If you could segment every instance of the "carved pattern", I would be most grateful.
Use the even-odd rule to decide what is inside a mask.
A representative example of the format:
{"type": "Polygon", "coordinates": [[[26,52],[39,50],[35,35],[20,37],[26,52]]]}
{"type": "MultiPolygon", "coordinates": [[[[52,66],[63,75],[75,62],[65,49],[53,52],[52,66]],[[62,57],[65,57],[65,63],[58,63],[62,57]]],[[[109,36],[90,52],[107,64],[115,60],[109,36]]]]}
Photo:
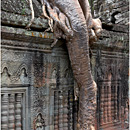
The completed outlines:
{"type": "MultiPolygon", "coordinates": [[[[31,47],[29,42],[27,42],[13,41],[2,39],[2,48],[9,48],[9,47],[13,48],[17,49],[15,48],[20,49],[26,51],[26,50],[30,51],[28,50],[34,51],[49,52],[51,52],[51,47],[47,45],[43,44],[38,44],[34,42],[39,42],[37,43],[41,42],[41,43],[46,41],[47,42],[53,41],[52,38],[53,38],[53,34],[47,33],[35,32],[37,33],[32,32],[32,33],[29,32],[30,35],[34,34],[35,35],[39,36],[37,37],[42,36],[39,38],[43,37],[43,39],[37,41],[37,40],[36,36],[35,39],[33,36],[34,40],[34,41],[31,45],[31,47]],[[48,38],[47,37],[51,39],[47,40],[45,40],[44,37],[48,38]]],[[[2,29],[10,29],[7,27],[2,27],[2,29]]],[[[15,30],[16,32],[17,34],[17,30],[15,30]]],[[[21,31],[23,31],[22,29],[21,31]]],[[[19,38],[21,38],[20,36],[19,38]]]]}
{"type": "MultiPolygon", "coordinates": [[[[36,113],[44,113],[45,116],[46,114],[46,109],[47,99],[45,98],[48,98],[44,95],[46,95],[45,88],[43,87],[39,87],[41,88],[34,87],[33,90],[34,92],[33,99],[34,97],[33,102],[33,111],[36,113]]],[[[44,118],[45,120],[45,117],[44,118]]]]}
{"type": "Polygon", "coordinates": [[[57,70],[55,69],[54,68],[51,74],[51,78],[50,83],[51,88],[56,88],[57,75],[57,70]]]}
{"type": "MultiPolygon", "coordinates": [[[[2,62],[2,66],[5,66],[3,64],[5,64],[9,65],[11,62],[11,64],[15,65],[16,68],[19,67],[20,62],[21,63],[28,63],[28,60],[32,59],[32,55],[28,52],[25,53],[18,50],[16,50],[6,49],[2,48],[2,61],[9,61],[5,63],[3,63],[2,62]],[[16,61],[14,62],[12,63],[12,61],[16,61]],[[16,65],[17,62],[17,67],[16,65]]],[[[9,71],[9,72],[13,69],[14,70],[13,66],[9,71]]],[[[17,41],[16,44],[18,44],[17,41]]]]}
{"type": "Polygon", "coordinates": [[[9,99],[9,129],[12,130],[14,129],[15,125],[15,94],[10,94],[9,99]]]}
{"type": "Polygon", "coordinates": [[[69,127],[68,123],[69,121],[68,117],[69,119],[68,112],[69,112],[68,105],[68,91],[63,91],[64,100],[63,101],[64,110],[63,119],[63,126],[64,130],[68,130],[68,125],[69,127]]]}
{"type": "Polygon", "coordinates": [[[2,94],[2,98],[0,99],[2,99],[1,108],[1,129],[4,129],[2,130],[6,129],[7,130],[8,128],[8,94],[2,94]]]}
{"type": "Polygon", "coordinates": [[[6,84],[4,85],[17,84],[29,84],[28,74],[27,67],[25,64],[21,64],[18,69],[17,71],[9,73],[10,71],[9,72],[8,67],[10,69],[7,64],[3,64],[2,68],[3,70],[1,74],[2,81],[2,85],[6,84]]]}
{"type": "Polygon", "coordinates": [[[116,80],[113,81],[112,75],[107,74],[107,76],[108,80],[101,81],[99,84],[100,90],[100,117],[101,121],[100,119],[101,126],[107,125],[109,122],[109,127],[111,122],[111,126],[112,124],[120,121],[120,104],[121,106],[120,101],[121,103],[120,98],[120,86],[121,88],[120,83],[121,82],[117,80],[115,81],[116,80]]]}
{"type": "Polygon", "coordinates": [[[16,93],[12,94],[14,93],[10,94],[2,93],[2,100],[1,115],[1,126],[2,130],[7,129],[11,130],[15,129],[17,130],[21,130],[23,129],[22,116],[24,119],[23,114],[23,94],[21,93],[16,93]]]}
{"type": "Polygon", "coordinates": [[[97,74],[98,76],[96,77],[101,77],[97,79],[98,84],[98,88],[99,92],[98,91],[99,100],[98,98],[99,106],[99,110],[97,111],[101,111],[99,113],[100,116],[99,117],[100,126],[97,128],[99,129],[103,128],[104,129],[114,125],[119,125],[116,127],[120,127],[121,117],[121,99],[123,87],[121,84],[122,77],[123,77],[120,72],[121,72],[124,70],[123,65],[124,67],[124,62],[123,64],[120,56],[119,58],[120,54],[115,59],[115,55],[112,53],[108,52],[108,54],[104,51],[102,54],[103,57],[101,59],[99,68],[97,68],[98,74],[97,74]],[[113,58],[109,58],[109,56],[111,57],[113,58]]]}
{"type": "Polygon", "coordinates": [[[69,109],[68,107],[69,110],[69,114],[68,112],[69,116],[68,118],[70,119],[68,120],[69,130],[73,130],[73,99],[74,101],[73,96],[73,90],[69,90],[68,93],[68,97],[69,97],[68,101],[69,99],[68,104],[69,109]]]}
{"type": "Polygon", "coordinates": [[[22,103],[21,105],[22,99],[22,93],[19,93],[15,95],[16,100],[15,105],[15,117],[16,129],[18,130],[22,130],[22,103]]]}
{"type": "Polygon", "coordinates": [[[59,118],[58,116],[59,112],[58,106],[59,102],[58,97],[59,96],[58,91],[55,91],[54,94],[54,129],[57,130],[58,130],[59,118]]]}
{"type": "Polygon", "coordinates": [[[35,54],[33,60],[34,64],[33,62],[34,70],[34,87],[43,87],[45,84],[45,78],[44,63],[43,61],[44,59],[43,60],[44,56],[42,53],[35,52],[35,54]]]}
{"type": "Polygon", "coordinates": [[[10,80],[10,73],[9,75],[8,70],[6,66],[3,70],[2,74],[1,75],[1,83],[4,85],[9,85],[11,81],[10,80]]]}
{"type": "Polygon", "coordinates": [[[59,102],[58,106],[59,110],[59,121],[58,126],[59,124],[59,129],[63,129],[63,111],[64,113],[63,108],[64,110],[63,105],[63,91],[59,91],[59,97],[58,95],[59,99],[58,104],[59,102]]]}
{"type": "Polygon", "coordinates": [[[66,130],[73,130],[73,92],[71,90],[68,90],[64,91],[55,91],[54,94],[54,129],[57,130],[63,129],[66,130]]]}
{"type": "Polygon", "coordinates": [[[45,124],[45,122],[42,114],[40,112],[34,120],[33,125],[34,123],[34,128],[32,129],[37,130],[44,130],[45,124]]]}

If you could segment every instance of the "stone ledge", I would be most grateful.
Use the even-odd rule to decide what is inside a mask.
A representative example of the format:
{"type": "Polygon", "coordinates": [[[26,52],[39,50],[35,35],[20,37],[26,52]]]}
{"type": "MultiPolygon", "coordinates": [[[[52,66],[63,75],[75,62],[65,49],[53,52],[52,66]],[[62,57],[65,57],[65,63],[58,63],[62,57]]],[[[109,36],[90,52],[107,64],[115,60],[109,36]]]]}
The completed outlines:
{"type": "MultiPolygon", "coordinates": [[[[1,13],[1,24],[7,26],[11,26],[25,28],[30,21],[31,20],[31,16],[26,16],[18,14],[11,13],[3,11],[1,13]]],[[[36,16],[33,23],[31,26],[31,28],[38,29],[39,31],[39,29],[44,31],[47,27],[48,29],[48,24],[47,19],[43,19],[39,17],[40,18],[36,18],[36,16]]]]}
{"type": "Polygon", "coordinates": [[[118,51],[127,53],[129,49],[129,38],[128,33],[123,33],[119,32],[109,31],[104,29],[98,41],[91,44],[90,45],[91,49],[94,49],[99,48],[104,50],[113,51],[118,51]]]}
{"type": "Polygon", "coordinates": [[[129,28],[128,30],[129,26],[127,25],[122,25],[118,24],[106,23],[102,22],[103,29],[107,29],[106,30],[120,33],[128,33],[129,32],[129,28]]]}
{"type": "Polygon", "coordinates": [[[40,51],[48,53],[52,52],[51,44],[54,40],[53,39],[53,33],[47,33],[46,31],[46,33],[34,31],[29,31],[24,29],[18,28],[9,27],[5,26],[2,26],[1,29],[2,34],[1,32],[2,39],[1,44],[2,49],[3,48],[6,48],[22,50],[35,51],[40,51]]]}
{"type": "Polygon", "coordinates": [[[49,43],[53,42],[54,37],[53,34],[53,33],[44,32],[30,31],[29,31],[25,29],[11,27],[3,26],[1,28],[2,35],[2,39],[6,39],[11,40],[11,39],[14,40],[16,39],[20,41],[24,41],[28,42],[26,41],[33,42],[31,41],[38,43],[43,43],[41,44],[45,43],[49,43]]]}

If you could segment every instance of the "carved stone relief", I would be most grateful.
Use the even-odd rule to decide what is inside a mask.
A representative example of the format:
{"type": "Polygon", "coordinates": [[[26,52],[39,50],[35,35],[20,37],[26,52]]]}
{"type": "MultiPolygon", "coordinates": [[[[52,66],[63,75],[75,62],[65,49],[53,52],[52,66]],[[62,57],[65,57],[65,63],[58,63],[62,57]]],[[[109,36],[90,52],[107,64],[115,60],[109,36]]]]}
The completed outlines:
{"type": "Polygon", "coordinates": [[[1,75],[1,84],[5,85],[9,85],[10,83],[10,74],[8,73],[8,69],[5,67],[3,70],[2,74],[1,75]]]}
{"type": "Polygon", "coordinates": [[[34,120],[33,125],[34,123],[34,128],[32,129],[37,130],[45,130],[45,122],[42,114],[40,112],[34,120]]]}
{"type": "Polygon", "coordinates": [[[1,126],[2,130],[4,129],[8,130],[13,129],[26,130],[28,127],[28,122],[27,124],[28,118],[28,110],[25,108],[28,108],[28,103],[26,99],[27,97],[26,93],[27,87],[25,88],[19,88],[19,90],[16,86],[15,88],[9,88],[3,89],[2,87],[1,94],[1,101],[2,105],[1,110],[1,126]]]}
{"type": "Polygon", "coordinates": [[[114,124],[116,127],[117,123],[119,128],[120,127],[119,124],[121,122],[122,118],[122,113],[120,108],[122,108],[121,101],[122,103],[122,92],[123,94],[122,78],[121,72],[125,69],[123,68],[124,64],[122,61],[124,61],[120,58],[123,58],[118,56],[116,59],[114,54],[113,56],[112,53],[108,52],[108,55],[105,51],[106,54],[101,58],[99,62],[98,61],[99,66],[97,65],[98,68],[96,69],[97,73],[98,94],[98,109],[100,117],[99,118],[98,122],[100,122],[100,127],[98,127],[98,129],[112,127],[114,124]],[[111,56],[109,59],[109,55],[111,56]]]}
{"type": "Polygon", "coordinates": [[[47,108],[47,91],[45,87],[39,87],[41,88],[37,87],[33,87],[33,113],[35,117],[37,113],[40,113],[44,115],[45,117],[44,118],[45,120],[46,118],[46,116],[45,115],[46,115],[47,111],[46,108],[47,110],[46,106],[47,108]]]}
{"type": "Polygon", "coordinates": [[[23,85],[28,84],[29,84],[29,80],[28,76],[27,67],[25,64],[21,64],[18,68],[18,66],[14,67],[16,66],[13,67],[18,69],[13,71],[11,70],[10,72],[10,65],[6,64],[2,64],[2,67],[1,80],[2,81],[1,84],[4,85],[19,84],[23,85]]]}
{"type": "Polygon", "coordinates": [[[44,57],[43,53],[35,52],[34,55],[33,60],[34,74],[34,87],[43,87],[45,84],[45,77],[44,62],[44,57]]]}
{"type": "Polygon", "coordinates": [[[24,67],[21,71],[20,76],[20,80],[22,84],[28,84],[29,83],[28,80],[26,70],[24,67]]]}
{"type": "Polygon", "coordinates": [[[17,51],[19,50],[14,51],[10,49],[9,50],[5,49],[2,48],[2,61],[6,61],[10,62],[14,61],[12,62],[20,62],[18,63],[22,62],[26,62],[26,63],[30,62],[30,61],[32,58],[32,56],[30,52],[26,52],[26,53],[23,51],[17,51]]]}
{"type": "Polygon", "coordinates": [[[58,70],[54,69],[51,74],[51,78],[50,82],[51,88],[56,88],[56,84],[57,76],[57,71],[58,70]]]}

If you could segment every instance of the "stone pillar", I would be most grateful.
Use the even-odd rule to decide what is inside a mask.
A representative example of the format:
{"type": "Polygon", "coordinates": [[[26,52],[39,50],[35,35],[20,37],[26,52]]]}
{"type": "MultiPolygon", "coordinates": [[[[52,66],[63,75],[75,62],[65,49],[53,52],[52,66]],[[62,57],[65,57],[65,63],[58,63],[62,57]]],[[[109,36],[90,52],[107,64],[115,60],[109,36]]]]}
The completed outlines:
{"type": "Polygon", "coordinates": [[[63,108],[63,91],[59,91],[59,105],[58,103],[59,109],[59,130],[63,130],[63,111],[64,113],[63,108]]]}
{"type": "Polygon", "coordinates": [[[108,87],[108,122],[112,122],[111,115],[111,83],[108,87]]]}
{"type": "Polygon", "coordinates": [[[101,98],[100,103],[100,107],[101,111],[100,115],[101,119],[101,125],[104,124],[104,86],[102,84],[101,89],[101,96],[100,100],[101,98]]]}
{"type": "Polygon", "coordinates": [[[63,126],[64,130],[68,130],[68,91],[65,91],[63,92],[64,96],[64,103],[63,101],[64,108],[63,121],[63,126]]]}
{"type": "Polygon", "coordinates": [[[2,100],[1,107],[1,129],[4,130],[8,130],[8,94],[2,94],[2,98],[1,102],[2,100]]]}
{"type": "Polygon", "coordinates": [[[18,93],[18,95],[17,93],[15,99],[16,97],[15,109],[16,107],[15,112],[15,116],[16,126],[16,130],[22,130],[22,119],[21,114],[22,116],[21,112],[22,114],[22,106],[21,101],[22,97],[22,93],[18,93]]]}
{"type": "Polygon", "coordinates": [[[15,126],[15,104],[14,106],[15,102],[15,94],[10,94],[9,99],[9,130],[14,130],[15,126]]]}
{"type": "Polygon", "coordinates": [[[73,130],[73,91],[71,90],[69,90],[69,130],[73,130]]]}
{"type": "Polygon", "coordinates": [[[55,91],[54,94],[54,128],[55,130],[59,130],[58,126],[59,122],[59,118],[58,120],[59,116],[58,118],[59,111],[58,106],[59,103],[58,98],[58,91],[55,91]]]}

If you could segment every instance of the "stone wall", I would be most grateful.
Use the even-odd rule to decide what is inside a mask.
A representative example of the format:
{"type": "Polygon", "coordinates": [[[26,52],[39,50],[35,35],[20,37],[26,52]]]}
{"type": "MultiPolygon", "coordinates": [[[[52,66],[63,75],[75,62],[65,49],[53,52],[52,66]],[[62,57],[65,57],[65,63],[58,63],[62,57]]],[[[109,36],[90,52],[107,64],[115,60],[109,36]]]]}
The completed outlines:
{"type": "MultiPolygon", "coordinates": [[[[23,35],[23,29],[2,26],[2,100],[3,98],[2,107],[2,129],[13,129],[15,122],[19,123],[18,127],[16,124],[15,128],[23,129],[27,130],[28,129],[33,129],[38,123],[37,118],[38,114],[41,114],[44,120],[45,124],[43,127],[47,130],[51,130],[59,128],[68,128],[72,129],[72,125],[73,119],[72,120],[73,110],[72,108],[73,104],[73,77],[72,72],[68,58],[67,50],[65,48],[60,42],[53,50],[49,47],[52,40],[51,38],[46,39],[35,36],[23,35]],[[14,93],[13,97],[17,97],[20,92],[19,90],[24,91],[23,95],[21,95],[20,100],[27,100],[22,104],[20,104],[19,113],[17,113],[18,109],[15,110],[10,114],[8,109],[11,104],[15,106],[17,98],[15,98],[13,102],[10,102],[12,93],[14,93]],[[25,112],[27,115],[21,115],[20,112],[25,112]],[[8,104],[3,102],[8,99],[9,100],[8,104]],[[18,115],[19,116],[19,120],[15,117],[18,115]],[[7,99],[4,99],[6,94],[7,99]],[[20,126],[21,123],[24,126],[20,126]]],[[[40,33],[32,31],[32,33],[40,33]]],[[[30,30],[25,32],[30,33],[30,30]]],[[[48,38],[50,35],[48,33],[48,38]]]]}
{"type": "MultiPolygon", "coordinates": [[[[33,0],[34,9],[37,13],[35,15],[36,17],[32,26],[31,25],[31,30],[26,30],[25,28],[31,17],[30,16],[31,12],[27,0],[10,0],[1,2],[2,6],[1,12],[2,20],[2,28],[1,26],[2,36],[1,44],[2,50],[1,74],[2,84],[2,111],[1,115],[2,119],[1,129],[14,129],[30,130],[34,129],[57,130],[76,130],[77,116],[78,109],[77,107],[78,101],[74,101],[74,80],[67,51],[64,40],[59,40],[57,44],[54,48],[50,47],[54,37],[52,33],[48,32],[44,33],[44,30],[48,27],[47,20],[40,18],[41,12],[41,8],[39,2],[35,0],[33,0]]],[[[112,129],[113,130],[125,129],[127,126],[128,106],[127,102],[128,98],[128,25],[126,25],[128,21],[127,14],[128,16],[128,7],[124,4],[128,5],[128,0],[123,2],[118,0],[112,1],[104,0],[103,2],[99,0],[95,0],[92,7],[94,10],[94,16],[102,18],[103,26],[103,31],[99,41],[90,45],[92,52],[91,63],[93,76],[98,86],[97,105],[97,109],[95,126],[98,130],[103,129],[108,130],[112,129]],[[110,19],[113,13],[120,9],[120,12],[115,15],[116,20],[114,24],[110,19]],[[100,14],[98,11],[100,6],[100,14]]]]}
{"type": "Polygon", "coordinates": [[[129,45],[128,32],[129,10],[128,12],[129,6],[129,2],[126,0],[94,0],[93,6],[94,10],[94,17],[99,17],[101,20],[103,24],[103,30],[104,28],[102,35],[97,43],[92,45],[93,50],[94,52],[94,56],[96,52],[96,58],[92,58],[92,62],[94,61],[95,65],[93,65],[94,70],[93,70],[95,78],[97,82],[98,86],[98,91],[97,102],[98,100],[97,109],[97,129],[104,129],[108,130],[112,129],[113,130],[120,129],[124,129],[129,126],[128,125],[128,51],[129,45]],[[125,123],[124,125],[124,121],[125,119],[125,123]]]}
{"type": "Polygon", "coordinates": [[[101,19],[103,23],[108,24],[114,24],[127,25],[129,21],[129,1],[127,0],[94,0],[93,9],[94,7],[94,16],[96,17],[100,17],[100,19],[101,19]]]}

